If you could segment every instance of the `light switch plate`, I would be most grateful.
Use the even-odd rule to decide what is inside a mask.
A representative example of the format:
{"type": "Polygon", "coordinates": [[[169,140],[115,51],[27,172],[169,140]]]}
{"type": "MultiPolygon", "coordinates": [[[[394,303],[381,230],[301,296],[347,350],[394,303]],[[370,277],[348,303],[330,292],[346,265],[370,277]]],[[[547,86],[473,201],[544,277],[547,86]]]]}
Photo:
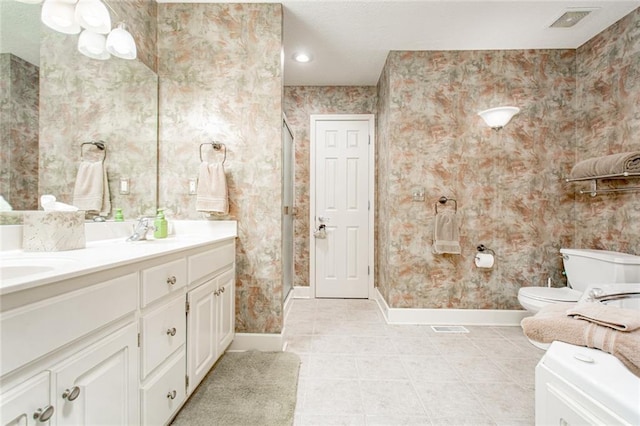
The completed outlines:
{"type": "Polygon", "coordinates": [[[197,180],[196,178],[192,178],[190,179],[189,180],[189,192],[188,190],[189,195],[196,195],[197,191],[197,180]]]}
{"type": "Polygon", "coordinates": [[[423,188],[414,188],[412,191],[412,200],[415,202],[420,202],[425,201],[425,189],[423,188]]]}
{"type": "Polygon", "coordinates": [[[119,191],[120,194],[126,195],[130,193],[130,183],[128,178],[120,178],[119,191]]]}

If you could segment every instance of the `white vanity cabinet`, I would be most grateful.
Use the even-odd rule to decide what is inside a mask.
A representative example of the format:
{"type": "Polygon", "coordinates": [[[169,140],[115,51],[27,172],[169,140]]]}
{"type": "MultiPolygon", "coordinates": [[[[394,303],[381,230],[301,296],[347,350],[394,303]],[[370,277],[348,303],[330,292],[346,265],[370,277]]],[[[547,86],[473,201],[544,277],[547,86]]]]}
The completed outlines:
{"type": "MultiPolygon", "coordinates": [[[[0,322],[0,426],[48,424],[56,426],[72,425],[160,425],[169,423],[191,393],[234,338],[235,246],[236,224],[228,224],[219,236],[192,234],[188,238],[127,245],[122,241],[114,242],[115,248],[107,244],[66,252],[62,256],[77,259],[78,270],[72,273],[20,284],[20,288],[9,291],[1,287],[0,322]],[[192,359],[197,360],[198,370],[190,381],[192,359]],[[108,257],[112,263],[92,264],[108,257]]],[[[17,254],[37,265],[38,254],[17,254]]],[[[198,224],[207,232],[211,223],[198,224]]]]}
{"type": "Polygon", "coordinates": [[[187,319],[188,335],[187,352],[188,356],[187,369],[189,379],[188,394],[193,391],[233,340],[235,327],[235,269],[234,265],[235,249],[233,240],[199,255],[189,258],[190,283],[187,298],[189,309],[187,319]]]}
{"type": "Polygon", "coordinates": [[[141,374],[140,396],[141,410],[141,425],[158,425],[165,424],[181,406],[186,398],[186,308],[187,261],[185,255],[174,260],[163,262],[159,265],[144,269],[141,274],[140,346],[141,374]]]}
{"type": "Polygon", "coordinates": [[[137,389],[137,327],[135,323],[135,311],[138,277],[137,273],[130,273],[45,300],[27,304],[0,314],[0,326],[2,330],[2,358],[0,362],[2,374],[2,389],[0,398],[2,407],[1,420],[2,425],[47,423],[59,425],[72,424],[134,424],[138,422],[138,407],[135,397],[137,389]]]}

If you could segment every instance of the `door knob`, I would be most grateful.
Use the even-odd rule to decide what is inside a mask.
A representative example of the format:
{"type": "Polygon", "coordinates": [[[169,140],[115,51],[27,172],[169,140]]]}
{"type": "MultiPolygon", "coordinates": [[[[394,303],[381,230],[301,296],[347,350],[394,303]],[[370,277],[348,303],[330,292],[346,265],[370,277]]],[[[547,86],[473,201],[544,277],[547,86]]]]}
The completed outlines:
{"type": "Polygon", "coordinates": [[[175,327],[168,329],[166,333],[166,334],[171,336],[175,336],[177,331],[175,327]]]}
{"type": "Polygon", "coordinates": [[[67,400],[71,402],[78,398],[80,394],[80,388],[77,386],[75,386],[70,389],[66,389],[62,394],[62,398],[67,400]]]}

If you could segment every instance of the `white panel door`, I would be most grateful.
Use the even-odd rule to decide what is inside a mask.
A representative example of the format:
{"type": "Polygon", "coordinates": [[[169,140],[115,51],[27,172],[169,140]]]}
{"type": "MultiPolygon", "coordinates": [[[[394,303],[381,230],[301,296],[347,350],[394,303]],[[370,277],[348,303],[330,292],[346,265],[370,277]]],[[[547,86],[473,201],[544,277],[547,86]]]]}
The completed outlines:
{"type": "Polygon", "coordinates": [[[326,232],[326,238],[315,236],[315,278],[315,297],[340,298],[367,298],[369,294],[368,264],[369,254],[369,164],[370,122],[367,118],[360,120],[315,120],[315,221],[314,226],[317,231],[324,225],[326,232]]]}

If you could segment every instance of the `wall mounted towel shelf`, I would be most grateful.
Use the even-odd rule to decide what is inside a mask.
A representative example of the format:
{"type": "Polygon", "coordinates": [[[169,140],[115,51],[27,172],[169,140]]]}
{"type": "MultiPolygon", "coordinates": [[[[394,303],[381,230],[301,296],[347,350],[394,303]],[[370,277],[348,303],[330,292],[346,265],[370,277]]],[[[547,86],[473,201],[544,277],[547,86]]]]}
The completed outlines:
{"type": "Polygon", "coordinates": [[[640,178],[640,173],[636,173],[624,172],[625,173],[616,174],[593,176],[577,178],[565,178],[566,182],[591,181],[591,189],[587,190],[579,190],[578,194],[589,194],[593,197],[599,194],[610,193],[640,191],[640,186],[616,188],[610,188],[598,189],[598,181],[600,180],[623,179],[640,178]]]}
{"type": "Polygon", "coordinates": [[[199,150],[200,158],[200,162],[205,161],[203,160],[202,151],[202,147],[205,145],[211,145],[213,149],[213,150],[218,151],[222,150],[224,155],[223,159],[222,164],[224,164],[226,160],[226,147],[223,143],[214,141],[212,142],[204,143],[200,144],[199,150]]]}

